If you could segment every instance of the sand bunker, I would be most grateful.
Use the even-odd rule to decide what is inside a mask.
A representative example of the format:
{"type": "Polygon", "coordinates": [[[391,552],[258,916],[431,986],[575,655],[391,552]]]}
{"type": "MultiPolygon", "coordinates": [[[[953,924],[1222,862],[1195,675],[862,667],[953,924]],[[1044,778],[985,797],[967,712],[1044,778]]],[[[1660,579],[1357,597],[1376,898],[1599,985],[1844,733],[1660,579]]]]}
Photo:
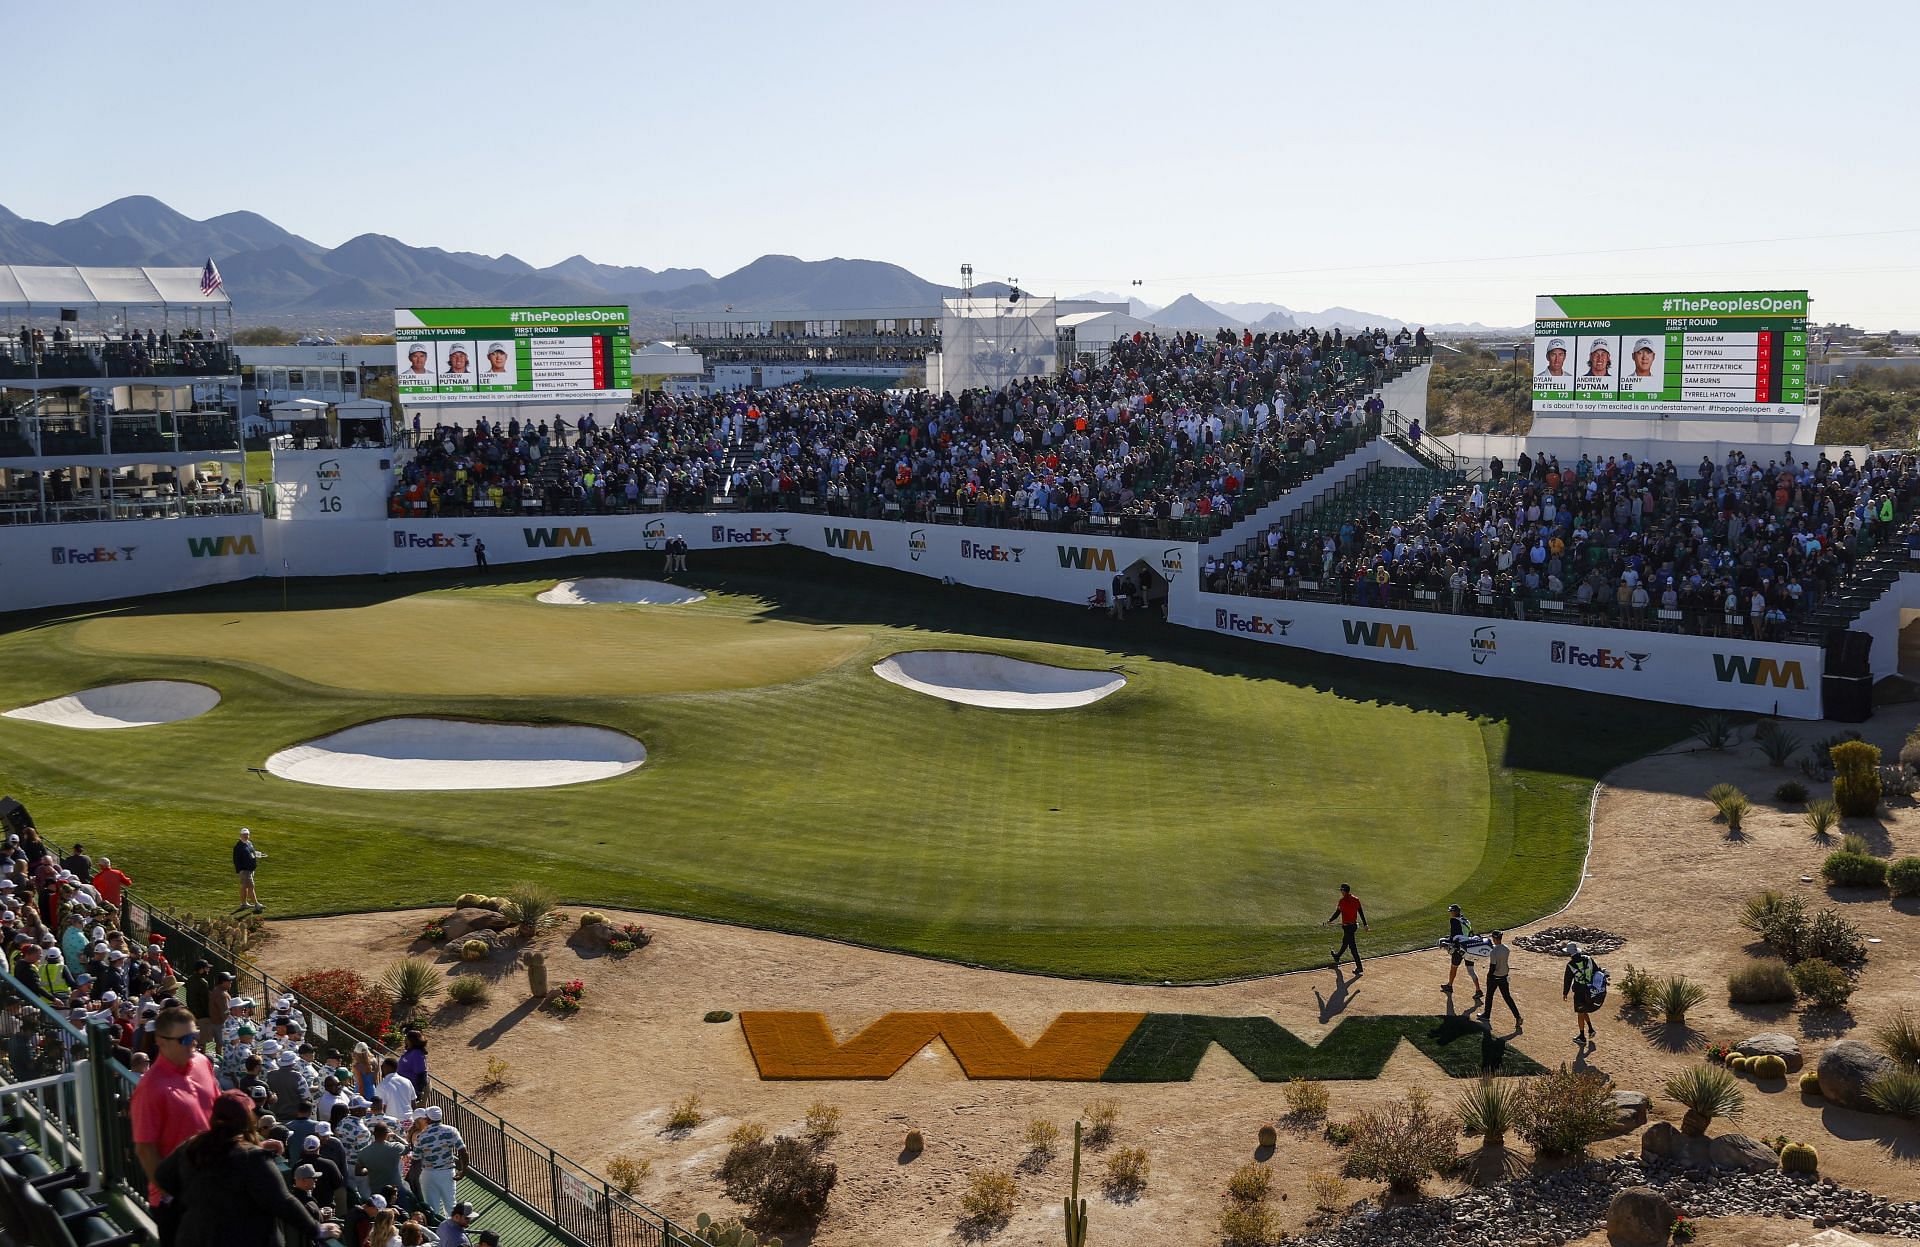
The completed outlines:
{"type": "Polygon", "coordinates": [[[705,600],[704,594],[674,585],[647,580],[612,578],[587,578],[559,582],[552,588],[538,595],[537,601],[549,604],[574,605],[631,604],[662,605],[685,605],[705,600]]]}
{"type": "Polygon", "coordinates": [[[191,682],[156,680],[107,685],[3,712],[5,717],[85,730],[103,730],[141,727],[177,722],[205,714],[220,702],[220,694],[211,687],[191,682]]]}
{"type": "Polygon", "coordinates": [[[1069,669],[1017,660],[991,654],[948,651],[916,651],[895,654],[874,665],[873,672],[884,680],[933,697],[980,707],[1032,710],[1072,708],[1089,705],[1123,688],[1126,678],[1108,671],[1069,669]]]}
{"type": "Polygon", "coordinates": [[[266,761],[267,772],[288,780],[330,787],[390,791],[506,789],[557,786],[611,778],[639,768],[647,751],[639,740],[608,729],[575,725],[542,726],[421,718],[394,718],[364,724],[275,753],[266,761]]]}

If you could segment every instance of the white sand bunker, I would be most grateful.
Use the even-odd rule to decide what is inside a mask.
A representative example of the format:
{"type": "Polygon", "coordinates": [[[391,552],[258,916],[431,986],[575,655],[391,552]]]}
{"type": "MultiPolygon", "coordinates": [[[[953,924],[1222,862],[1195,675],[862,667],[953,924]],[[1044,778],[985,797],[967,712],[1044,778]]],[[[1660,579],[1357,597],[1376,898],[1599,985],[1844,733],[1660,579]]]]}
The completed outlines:
{"type": "Polygon", "coordinates": [[[548,604],[575,605],[632,604],[661,605],[687,605],[705,600],[705,595],[696,591],[656,581],[614,578],[587,578],[559,582],[552,588],[538,595],[537,601],[548,604]]]}
{"type": "Polygon", "coordinates": [[[558,786],[612,778],[640,767],[647,751],[639,740],[609,729],[574,725],[541,726],[425,718],[392,718],[359,725],[273,754],[265,763],[268,773],[297,782],[340,788],[392,791],[507,789],[558,786]]]}
{"type": "Polygon", "coordinates": [[[874,665],[873,672],[884,680],[933,697],[980,707],[1033,710],[1073,708],[1094,703],[1121,689],[1126,682],[1124,677],[1107,671],[1069,669],[1007,658],[993,654],[951,651],[915,651],[895,654],[874,665]]]}
{"type": "Polygon", "coordinates": [[[85,730],[125,729],[177,722],[205,714],[219,704],[220,694],[211,687],[191,682],[156,680],[106,685],[3,712],[5,717],[85,730]]]}

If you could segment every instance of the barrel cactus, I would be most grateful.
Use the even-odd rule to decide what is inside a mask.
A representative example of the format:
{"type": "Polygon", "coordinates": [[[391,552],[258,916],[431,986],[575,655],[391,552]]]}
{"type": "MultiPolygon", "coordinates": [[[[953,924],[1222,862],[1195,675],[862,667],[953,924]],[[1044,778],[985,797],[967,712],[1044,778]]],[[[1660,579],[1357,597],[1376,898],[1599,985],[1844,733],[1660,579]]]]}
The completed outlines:
{"type": "Polygon", "coordinates": [[[490,946],[485,940],[474,938],[463,941],[459,947],[459,957],[464,962],[477,962],[485,959],[491,951],[490,946]]]}
{"type": "Polygon", "coordinates": [[[1780,1153],[1781,1169],[1786,1172],[1817,1173],[1819,1164],[1817,1150],[1812,1145],[1804,1143],[1789,1143],[1780,1153]]]}
{"type": "Polygon", "coordinates": [[[1271,1149],[1277,1147],[1277,1133],[1273,1125],[1261,1125],[1258,1134],[1258,1146],[1265,1149],[1271,1149]]]}
{"type": "Polygon", "coordinates": [[[1815,1070],[1809,1069],[1802,1073],[1799,1080],[1799,1088],[1803,1094],[1819,1095],[1820,1091],[1818,1076],[1815,1070]]]}
{"type": "Polygon", "coordinates": [[[1749,1059],[1747,1067],[1749,1073],[1756,1079],[1785,1079],[1788,1070],[1784,1059],[1777,1055],[1761,1055],[1749,1059]]]}
{"type": "Polygon", "coordinates": [[[1748,1073],[1751,1059],[1743,1055],[1735,1055],[1728,1058],[1726,1062],[1726,1067],[1737,1074],[1748,1073]]]}
{"type": "Polygon", "coordinates": [[[915,1129],[908,1132],[905,1137],[903,1151],[910,1155],[917,1155],[924,1150],[924,1137],[920,1130],[915,1129]]]}

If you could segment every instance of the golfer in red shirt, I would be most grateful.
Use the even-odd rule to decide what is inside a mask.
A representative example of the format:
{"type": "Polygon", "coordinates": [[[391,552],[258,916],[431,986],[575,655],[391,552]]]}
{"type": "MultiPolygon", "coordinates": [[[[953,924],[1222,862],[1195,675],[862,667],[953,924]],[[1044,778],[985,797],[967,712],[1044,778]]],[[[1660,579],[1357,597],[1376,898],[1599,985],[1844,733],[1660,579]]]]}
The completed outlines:
{"type": "Polygon", "coordinates": [[[1356,977],[1363,975],[1363,968],[1356,940],[1357,927],[1366,926],[1370,930],[1361,902],[1352,893],[1350,885],[1343,883],[1340,887],[1340,894],[1334,913],[1328,920],[1329,925],[1337,920],[1342,925],[1343,937],[1341,945],[1331,953],[1333,967],[1337,967],[1344,953],[1351,951],[1356,977]]]}
{"type": "Polygon", "coordinates": [[[136,1086],[129,1105],[135,1150],[150,1180],[149,1200],[156,1208],[167,1196],[152,1180],[162,1160],[182,1143],[208,1127],[212,1106],[219,1093],[212,1063],[199,1049],[200,1036],[190,1013],[184,1008],[172,1007],[162,1010],[154,1022],[158,1056],[136,1086]]]}

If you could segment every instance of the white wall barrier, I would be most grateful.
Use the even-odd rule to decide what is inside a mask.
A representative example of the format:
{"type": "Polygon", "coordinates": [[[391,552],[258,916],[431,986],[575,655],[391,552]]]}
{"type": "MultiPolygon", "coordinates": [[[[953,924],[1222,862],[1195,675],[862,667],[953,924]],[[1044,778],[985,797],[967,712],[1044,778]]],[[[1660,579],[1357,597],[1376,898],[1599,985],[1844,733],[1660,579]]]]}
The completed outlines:
{"type": "Polygon", "coordinates": [[[255,515],[0,527],[0,612],[139,596],[250,578],[262,574],[265,565],[262,517],[255,515]]]}
{"type": "Polygon", "coordinates": [[[1822,652],[1814,647],[1633,630],[1594,628],[1416,611],[1366,609],[1319,603],[1181,591],[1177,586],[1173,598],[1174,623],[1270,644],[1476,676],[1510,679],[1691,706],[1715,707],[1801,718],[1821,718],[1822,652]]]}

